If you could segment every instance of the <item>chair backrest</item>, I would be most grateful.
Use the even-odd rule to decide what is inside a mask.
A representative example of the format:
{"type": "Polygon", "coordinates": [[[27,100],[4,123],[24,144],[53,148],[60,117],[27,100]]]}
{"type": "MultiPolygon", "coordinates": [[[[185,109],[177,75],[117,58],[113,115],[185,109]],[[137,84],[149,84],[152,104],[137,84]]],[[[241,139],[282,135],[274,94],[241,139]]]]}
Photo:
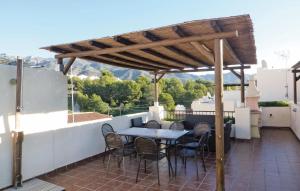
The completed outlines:
{"type": "Polygon", "coordinates": [[[106,144],[109,149],[122,149],[124,146],[123,142],[121,138],[121,136],[114,132],[112,132],[108,133],[105,137],[105,140],[106,144]]]}
{"type": "Polygon", "coordinates": [[[194,128],[194,136],[197,137],[198,137],[207,132],[210,132],[211,128],[209,124],[207,123],[198,123],[194,128]]]}
{"type": "Polygon", "coordinates": [[[203,145],[208,144],[209,137],[210,133],[210,131],[202,131],[202,132],[201,136],[200,134],[199,145],[203,145]]]}
{"type": "Polygon", "coordinates": [[[103,137],[105,138],[108,133],[115,132],[113,128],[110,124],[106,123],[105,122],[102,126],[101,130],[102,130],[103,137]]]}
{"type": "Polygon", "coordinates": [[[174,122],[170,125],[169,129],[174,130],[184,130],[184,126],[182,122],[174,122]]]}
{"type": "Polygon", "coordinates": [[[151,120],[149,121],[145,124],[145,128],[156,129],[161,129],[161,125],[156,121],[155,120],[151,120]]]}
{"type": "Polygon", "coordinates": [[[145,124],[143,124],[143,120],[142,117],[137,117],[139,118],[135,118],[131,119],[131,123],[132,127],[141,127],[145,124]]]}
{"type": "Polygon", "coordinates": [[[155,141],[152,139],[141,137],[137,137],[139,138],[136,138],[134,143],[135,145],[136,151],[138,155],[156,155],[158,151],[158,147],[155,141]]]}

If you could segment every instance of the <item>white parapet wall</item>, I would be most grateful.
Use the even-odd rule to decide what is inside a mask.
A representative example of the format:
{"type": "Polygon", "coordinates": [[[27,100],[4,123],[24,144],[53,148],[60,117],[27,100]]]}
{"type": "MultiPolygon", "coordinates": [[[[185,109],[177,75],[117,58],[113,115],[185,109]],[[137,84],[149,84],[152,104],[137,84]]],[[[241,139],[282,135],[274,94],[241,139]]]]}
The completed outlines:
{"type": "Polygon", "coordinates": [[[262,126],[271,127],[290,127],[291,125],[291,111],[290,107],[262,107],[261,109],[262,111],[261,116],[262,122],[262,126]]]}
{"type": "Polygon", "coordinates": [[[300,141],[300,105],[298,104],[292,104],[290,108],[291,110],[291,128],[295,134],[298,138],[300,141]]]}
{"type": "MultiPolygon", "coordinates": [[[[51,171],[58,168],[103,152],[105,146],[104,139],[101,133],[101,125],[104,123],[110,123],[117,131],[121,129],[131,127],[131,118],[142,117],[145,121],[152,116],[147,112],[116,117],[108,119],[70,124],[67,124],[67,78],[59,72],[51,71],[40,69],[24,68],[23,104],[23,108],[21,119],[21,126],[24,130],[25,136],[24,135],[22,166],[23,179],[26,180],[51,171]]],[[[12,183],[12,145],[11,132],[14,128],[15,112],[15,91],[16,87],[9,82],[16,77],[16,66],[0,65],[0,90],[1,94],[0,105],[0,189],[10,186],[12,183]]]]}

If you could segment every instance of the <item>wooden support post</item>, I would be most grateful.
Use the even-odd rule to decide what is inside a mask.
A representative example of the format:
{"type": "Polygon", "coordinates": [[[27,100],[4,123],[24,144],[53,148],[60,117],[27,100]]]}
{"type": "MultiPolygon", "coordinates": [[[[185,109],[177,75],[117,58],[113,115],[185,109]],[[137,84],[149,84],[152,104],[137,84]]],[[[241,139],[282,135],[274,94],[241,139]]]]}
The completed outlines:
{"type": "Polygon", "coordinates": [[[154,76],[154,105],[156,105],[157,104],[158,106],[158,88],[157,81],[158,83],[157,78],[157,73],[155,73],[154,76]]]}
{"type": "Polygon", "coordinates": [[[241,102],[243,106],[245,102],[245,84],[244,69],[242,64],[241,73],[240,71],[240,75],[241,79],[240,77],[241,85],[241,102]]]}
{"type": "Polygon", "coordinates": [[[294,92],[294,103],[297,104],[297,73],[295,72],[293,72],[293,84],[294,88],[293,86],[294,92]]]}
{"type": "Polygon", "coordinates": [[[64,70],[63,59],[61,58],[57,58],[57,63],[59,66],[59,71],[64,72],[64,70]]]}
{"type": "Polygon", "coordinates": [[[215,64],[215,126],[216,148],[216,190],[219,191],[224,191],[225,189],[224,172],[224,129],[223,108],[223,40],[221,39],[215,39],[214,42],[215,64]]]}
{"type": "Polygon", "coordinates": [[[13,184],[15,187],[22,186],[22,148],[23,136],[23,132],[20,127],[20,121],[22,106],[21,102],[22,92],[22,86],[23,66],[23,62],[21,59],[17,59],[17,63],[16,92],[16,104],[15,125],[15,129],[12,133],[13,141],[13,176],[12,181],[13,179],[13,184]]]}

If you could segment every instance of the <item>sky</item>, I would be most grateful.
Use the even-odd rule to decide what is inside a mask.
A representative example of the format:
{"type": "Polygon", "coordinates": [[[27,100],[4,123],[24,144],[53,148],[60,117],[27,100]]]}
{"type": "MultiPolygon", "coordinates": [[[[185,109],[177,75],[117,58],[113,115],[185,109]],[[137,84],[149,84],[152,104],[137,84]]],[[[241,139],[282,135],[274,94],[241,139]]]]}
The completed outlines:
{"type": "Polygon", "coordinates": [[[208,1],[200,0],[113,0],[106,1],[102,0],[25,0],[2,0],[0,6],[0,53],[17,56],[30,56],[53,57],[54,54],[39,48],[44,46],[115,35],[133,31],[140,30],[183,22],[192,20],[222,17],[244,14],[250,14],[254,27],[254,33],[257,50],[258,67],[263,59],[267,61],[269,67],[276,68],[290,67],[300,60],[300,22],[299,18],[300,0],[212,0],[208,1]],[[285,57],[278,55],[285,55],[285,57]]]}

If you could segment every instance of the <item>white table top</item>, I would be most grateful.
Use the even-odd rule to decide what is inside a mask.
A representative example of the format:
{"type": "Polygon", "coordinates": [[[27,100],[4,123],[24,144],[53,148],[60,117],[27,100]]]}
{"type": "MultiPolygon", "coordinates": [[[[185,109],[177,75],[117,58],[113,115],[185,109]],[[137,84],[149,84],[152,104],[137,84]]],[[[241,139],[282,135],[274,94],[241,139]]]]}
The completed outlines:
{"type": "Polygon", "coordinates": [[[127,136],[142,137],[146,137],[156,139],[164,139],[175,140],[181,137],[190,131],[184,130],[178,130],[162,129],[158,129],[140,128],[136,128],[132,127],[134,128],[130,128],[118,131],[117,133],[120,135],[127,136]]]}

